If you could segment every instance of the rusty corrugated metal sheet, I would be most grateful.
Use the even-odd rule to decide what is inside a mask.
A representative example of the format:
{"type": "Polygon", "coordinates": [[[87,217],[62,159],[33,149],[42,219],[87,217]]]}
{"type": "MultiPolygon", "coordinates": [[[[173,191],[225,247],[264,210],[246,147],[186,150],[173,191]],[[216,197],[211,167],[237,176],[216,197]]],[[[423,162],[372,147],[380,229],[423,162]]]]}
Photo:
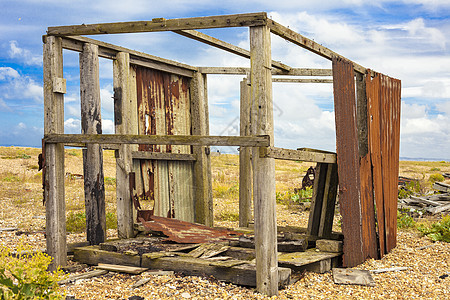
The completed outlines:
{"type": "Polygon", "coordinates": [[[184,221],[156,216],[151,216],[149,221],[145,221],[144,219],[140,219],[144,227],[148,230],[161,232],[167,236],[168,236],[167,240],[179,243],[204,243],[221,240],[233,237],[242,234],[237,232],[228,230],[211,228],[204,225],[192,223],[184,221]]]}
{"type": "Polygon", "coordinates": [[[367,74],[363,76],[356,76],[362,80],[358,87],[358,120],[359,145],[360,165],[360,181],[361,203],[363,251],[364,257],[365,259],[374,258],[379,258],[378,249],[378,243],[376,231],[376,224],[374,198],[373,185],[373,177],[368,133],[370,128],[369,123],[370,117],[369,113],[365,77],[371,76],[367,74]]]}
{"type": "MultiPolygon", "coordinates": [[[[139,134],[156,134],[165,135],[180,134],[187,135],[191,134],[190,111],[189,79],[184,77],[138,66],[133,66],[136,70],[136,75],[139,121],[139,134]]],[[[187,221],[193,221],[194,215],[192,175],[193,171],[191,162],[160,161],[141,160],[141,178],[143,191],[139,192],[154,202],[155,215],[167,217],[173,217],[187,221]]],[[[143,151],[184,153],[191,153],[191,146],[168,145],[164,146],[154,145],[140,145],[138,150],[143,151]]]]}
{"type": "Polygon", "coordinates": [[[382,256],[392,250],[396,245],[397,223],[397,199],[400,133],[400,108],[401,104],[400,89],[400,81],[381,74],[375,74],[375,78],[366,77],[366,85],[369,108],[370,121],[369,126],[369,139],[373,173],[373,182],[376,207],[380,254],[382,256]]]}
{"type": "Polygon", "coordinates": [[[336,128],[336,138],[339,184],[339,196],[340,210],[342,217],[342,229],[344,236],[344,246],[343,265],[349,267],[356,266],[364,261],[362,232],[361,223],[360,182],[359,153],[358,150],[358,139],[356,125],[356,105],[355,88],[353,64],[340,58],[333,58],[332,62],[336,128]]]}

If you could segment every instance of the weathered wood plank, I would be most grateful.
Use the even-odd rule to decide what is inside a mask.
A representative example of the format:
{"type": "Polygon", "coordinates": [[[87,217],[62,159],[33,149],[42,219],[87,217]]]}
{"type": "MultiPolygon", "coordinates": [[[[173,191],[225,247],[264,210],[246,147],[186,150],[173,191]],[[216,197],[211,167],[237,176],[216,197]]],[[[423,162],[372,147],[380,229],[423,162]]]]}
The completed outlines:
{"type": "Polygon", "coordinates": [[[99,57],[115,60],[118,52],[130,53],[130,64],[141,65],[155,69],[157,69],[171,73],[189,77],[193,77],[193,72],[198,70],[196,67],[152,55],[134,50],[108,43],[80,36],[74,36],[70,37],[64,37],[62,40],[62,45],[64,49],[81,52],[84,43],[90,43],[99,46],[99,57]]]}
{"type": "MultiPolygon", "coordinates": [[[[250,51],[247,50],[226,42],[222,41],[218,39],[207,35],[201,32],[194,30],[178,30],[173,32],[204,43],[209,45],[229,52],[246,58],[250,58],[250,51]]],[[[292,68],[288,66],[277,61],[272,61],[272,66],[273,66],[284,71],[290,71],[292,68]]]]}
{"type": "Polygon", "coordinates": [[[189,135],[150,135],[114,134],[93,135],[63,134],[48,134],[44,136],[45,143],[79,143],[124,144],[139,144],[174,145],[214,146],[236,146],[259,147],[267,147],[270,143],[270,138],[268,135],[250,136],[211,136],[189,135]]]}
{"type": "Polygon", "coordinates": [[[259,157],[269,157],[277,159],[312,162],[329,163],[336,163],[336,154],[334,153],[317,150],[311,149],[306,150],[301,149],[297,150],[280,148],[274,147],[260,147],[259,157]]]}
{"type": "Polygon", "coordinates": [[[137,255],[129,255],[113,252],[102,250],[97,246],[92,246],[82,247],[74,249],[74,260],[78,262],[87,264],[92,265],[98,265],[99,263],[112,264],[118,264],[128,266],[140,267],[141,256],[137,255]]]}
{"type": "MultiPolygon", "coordinates": [[[[256,180],[254,187],[254,208],[255,230],[256,256],[257,278],[257,290],[269,296],[278,295],[277,248],[275,186],[275,163],[273,158],[260,158],[257,147],[253,149],[254,176],[256,180]]],[[[253,134],[268,134],[270,137],[270,146],[273,146],[273,137],[274,133],[273,118],[272,88],[271,73],[271,53],[270,32],[268,27],[264,26],[250,27],[251,74],[252,109],[253,109],[251,122],[254,123],[253,134]]]]}
{"type": "Polygon", "coordinates": [[[132,158],[135,159],[157,160],[164,160],[185,161],[195,161],[196,157],[192,154],[182,153],[169,153],[159,152],[137,151],[133,151],[132,154],[132,158]]]}
{"type": "MultiPolygon", "coordinates": [[[[212,178],[211,171],[210,148],[205,145],[197,145],[192,147],[193,153],[196,158],[194,165],[194,184],[195,206],[195,222],[209,226],[213,226],[214,219],[213,216],[212,178]]],[[[192,79],[190,88],[191,94],[191,119],[192,117],[191,131],[193,135],[209,135],[209,119],[206,75],[197,72],[192,79]]]]}
{"type": "Polygon", "coordinates": [[[325,187],[327,176],[328,164],[322,163],[318,163],[316,166],[312,197],[309,217],[307,230],[307,234],[314,236],[319,236],[319,230],[322,212],[322,208],[325,195],[325,187]]]}
{"type": "Polygon", "coordinates": [[[265,25],[267,22],[267,15],[264,11],[260,13],[256,13],[229,15],[202,17],[186,18],[172,19],[156,18],[151,21],[119,22],[115,23],[88,24],[53,27],[48,27],[47,34],[59,36],[82,35],[108,34],[127,33],[168,31],[194,29],[220,28],[225,27],[233,27],[252,26],[265,25]]]}
{"type": "Polygon", "coordinates": [[[97,269],[110,271],[117,272],[132,274],[136,275],[148,270],[148,268],[144,268],[131,266],[120,265],[114,264],[109,264],[99,263],[95,268],[97,269]]]}
{"type": "MultiPolygon", "coordinates": [[[[330,60],[334,57],[350,61],[341,55],[323,46],[312,40],[307,38],[300,34],[272,20],[269,20],[267,24],[271,31],[273,33],[295,44],[312,52],[330,60]]],[[[356,63],[351,62],[355,71],[365,74],[367,69],[356,63]]]]}
{"type": "MultiPolygon", "coordinates": [[[[332,69],[322,69],[300,68],[291,68],[288,72],[276,69],[271,69],[272,75],[302,76],[332,76],[332,69]]],[[[198,71],[205,74],[224,74],[241,75],[245,75],[250,73],[250,68],[240,67],[198,67],[198,71]]]]}
{"type": "Polygon", "coordinates": [[[325,252],[342,253],[343,249],[343,242],[341,241],[331,240],[325,239],[321,239],[316,241],[316,248],[320,250],[321,251],[325,252]]]}
{"type": "MultiPolygon", "coordinates": [[[[247,147],[240,147],[239,150],[239,227],[248,227],[249,222],[252,220],[251,206],[252,188],[251,148],[247,147]]],[[[240,81],[240,136],[247,136],[251,134],[250,121],[251,108],[250,101],[250,88],[247,84],[247,80],[240,81]]]]}
{"type": "MultiPolygon", "coordinates": [[[[44,195],[44,199],[46,207],[46,235],[47,253],[54,258],[49,267],[50,270],[54,270],[59,266],[65,266],[67,261],[67,251],[65,218],[64,165],[64,144],[46,144],[43,150],[45,166],[43,171],[44,195]]],[[[44,79],[44,134],[50,134],[55,133],[60,134],[64,133],[64,94],[54,92],[53,85],[53,78],[63,78],[63,66],[62,43],[60,38],[48,37],[44,39],[43,57],[44,79]]]]}
{"type": "Polygon", "coordinates": [[[291,83],[333,83],[333,80],[331,79],[319,79],[313,78],[315,79],[296,78],[274,78],[273,77],[272,82],[291,83]]]}
{"type": "MultiPolygon", "coordinates": [[[[83,152],[84,195],[85,193],[86,227],[87,239],[91,245],[95,245],[104,242],[106,237],[105,189],[104,184],[103,161],[103,152],[100,144],[88,144],[83,152]]],[[[83,47],[83,52],[80,53],[80,91],[81,113],[81,124],[82,134],[102,134],[101,119],[101,103],[100,94],[99,71],[98,46],[87,43],[83,47]]]]}
{"type": "Polygon", "coordinates": [[[68,283],[75,282],[75,281],[81,279],[85,279],[100,276],[108,273],[108,271],[106,270],[95,270],[71,276],[70,276],[66,279],[58,281],[59,286],[60,285],[63,285],[68,283]]]}
{"type": "MultiPolygon", "coordinates": [[[[257,280],[257,273],[255,265],[245,262],[242,264],[229,267],[222,265],[217,262],[213,262],[203,259],[188,257],[163,257],[153,259],[146,254],[144,254],[142,258],[142,266],[152,269],[157,269],[170,270],[193,276],[204,276],[204,274],[212,275],[215,278],[221,281],[232,282],[230,283],[246,286],[256,286],[257,280]]],[[[286,286],[289,282],[290,278],[291,270],[287,268],[276,268],[276,269],[280,279],[280,287],[286,286]]]]}
{"type": "Polygon", "coordinates": [[[323,200],[319,227],[318,236],[328,238],[332,237],[332,230],[335,210],[337,194],[338,184],[338,167],[336,163],[334,164],[328,164],[327,171],[325,179],[325,185],[323,195],[323,200]]]}
{"type": "MultiPolygon", "coordinates": [[[[118,232],[119,238],[130,238],[134,236],[133,225],[133,213],[130,186],[130,179],[129,175],[132,170],[132,165],[131,148],[129,144],[120,143],[116,158],[116,190],[117,210],[118,232]]],[[[130,66],[129,63],[129,53],[119,52],[113,65],[114,85],[114,110],[115,132],[119,134],[130,134],[131,110],[131,105],[128,91],[129,87],[128,83],[130,66]]],[[[103,135],[88,135],[97,139],[97,144],[103,135]]]]}
{"type": "Polygon", "coordinates": [[[278,255],[279,266],[287,267],[297,271],[308,270],[316,272],[323,273],[330,270],[332,266],[341,255],[340,253],[322,252],[317,252],[316,249],[310,249],[304,252],[288,253],[283,253],[278,255]]]}

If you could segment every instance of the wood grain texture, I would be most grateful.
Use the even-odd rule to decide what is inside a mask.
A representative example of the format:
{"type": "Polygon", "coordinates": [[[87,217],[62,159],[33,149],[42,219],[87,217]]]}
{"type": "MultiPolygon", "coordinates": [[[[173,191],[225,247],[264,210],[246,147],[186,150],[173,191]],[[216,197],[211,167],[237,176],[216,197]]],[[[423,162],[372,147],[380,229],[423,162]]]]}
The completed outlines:
{"type": "MultiPolygon", "coordinates": [[[[133,213],[129,180],[129,175],[132,170],[132,159],[131,154],[132,150],[130,146],[124,143],[120,143],[117,157],[116,158],[116,192],[117,208],[118,234],[119,238],[130,238],[134,236],[133,223],[133,213]]],[[[128,91],[129,87],[128,83],[130,66],[129,63],[129,53],[119,52],[113,64],[114,88],[114,110],[115,132],[118,134],[130,134],[131,111],[129,95],[128,91]]],[[[98,138],[103,135],[97,135],[98,138]]]]}
{"type": "MultiPolygon", "coordinates": [[[[256,182],[254,186],[254,209],[257,279],[257,290],[269,296],[278,295],[278,274],[277,251],[276,218],[275,185],[275,164],[273,158],[259,158],[259,149],[253,148],[253,169],[256,182]]],[[[266,134],[270,136],[270,141],[272,147],[274,134],[273,121],[273,113],[271,67],[271,57],[270,34],[269,28],[265,26],[250,27],[251,76],[252,114],[252,134],[266,134]]]]}
{"type": "MultiPolygon", "coordinates": [[[[49,267],[50,270],[55,270],[59,266],[65,266],[67,262],[67,250],[65,218],[64,159],[64,144],[46,144],[43,150],[45,158],[44,189],[44,199],[46,207],[46,237],[47,253],[54,258],[49,267]]],[[[64,94],[53,92],[53,78],[63,78],[63,66],[62,43],[60,38],[52,37],[48,37],[45,41],[43,50],[44,86],[44,134],[50,134],[55,133],[60,134],[64,134],[64,94]]]]}
{"type": "MultiPolygon", "coordinates": [[[[103,150],[99,144],[89,144],[83,151],[83,163],[84,185],[86,220],[87,227],[86,228],[87,240],[92,245],[98,244],[104,242],[106,237],[105,189],[104,184],[103,161],[103,150]]],[[[99,71],[98,46],[87,43],[83,47],[83,52],[80,53],[80,91],[81,113],[81,124],[82,134],[102,134],[101,119],[101,103],[100,94],[99,71]]]]}
{"type": "Polygon", "coordinates": [[[267,22],[267,14],[264,12],[256,13],[229,15],[202,17],[171,19],[158,18],[151,21],[119,22],[115,23],[90,24],[76,25],[53,27],[49,27],[47,31],[48,35],[64,36],[106,34],[125,33],[150,32],[195,29],[252,26],[265,25],[267,22]]]}
{"type": "MultiPolygon", "coordinates": [[[[240,147],[239,150],[239,227],[248,227],[249,223],[252,219],[251,207],[252,187],[252,172],[251,153],[252,149],[248,147],[240,147]]],[[[250,99],[250,88],[247,84],[247,80],[245,79],[240,82],[240,136],[247,136],[251,134],[250,121],[251,108],[250,99]]]]}

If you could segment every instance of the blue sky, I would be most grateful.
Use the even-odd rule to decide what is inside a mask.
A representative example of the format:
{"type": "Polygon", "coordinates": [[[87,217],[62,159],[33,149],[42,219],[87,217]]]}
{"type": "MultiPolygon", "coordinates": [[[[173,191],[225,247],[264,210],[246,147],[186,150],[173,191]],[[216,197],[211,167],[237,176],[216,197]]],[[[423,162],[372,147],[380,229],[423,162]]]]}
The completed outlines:
{"type": "MultiPolygon", "coordinates": [[[[402,80],[402,119],[400,156],[413,158],[450,159],[450,0],[372,1],[353,0],[293,1],[280,0],[242,1],[221,1],[193,0],[155,1],[135,0],[124,1],[108,0],[87,1],[43,0],[0,0],[0,117],[3,125],[0,134],[0,145],[40,146],[43,130],[42,63],[42,36],[50,26],[141,20],[149,20],[160,17],[174,18],[267,11],[271,18],[320,43],[363,66],[402,80]]],[[[335,150],[334,116],[331,84],[296,84],[274,83],[275,123],[275,145],[288,148],[311,147],[327,150],[335,150]]],[[[94,38],[197,66],[249,66],[249,61],[169,32],[103,36],[95,36],[94,38]]],[[[239,82],[243,76],[210,76],[208,80],[211,134],[238,134],[239,82]]],[[[80,133],[79,82],[78,53],[64,51],[64,76],[68,82],[68,91],[65,97],[65,133],[80,133]]],[[[272,57],[294,67],[331,68],[329,61],[292,45],[272,35],[272,57]]],[[[112,63],[102,59],[100,66],[103,128],[105,133],[113,133],[112,78],[112,63]]],[[[244,28],[207,30],[203,32],[248,49],[248,30],[244,28]]]]}

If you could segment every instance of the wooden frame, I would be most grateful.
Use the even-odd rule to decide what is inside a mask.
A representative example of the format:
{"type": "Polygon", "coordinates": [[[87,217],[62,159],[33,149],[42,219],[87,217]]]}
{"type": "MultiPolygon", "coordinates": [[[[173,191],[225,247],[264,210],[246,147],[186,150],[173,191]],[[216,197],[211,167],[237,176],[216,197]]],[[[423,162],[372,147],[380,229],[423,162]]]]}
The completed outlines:
{"type": "MultiPolygon", "coordinates": [[[[44,76],[45,136],[43,142],[45,160],[44,187],[47,221],[47,251],[54,258],[52,268],[66,263],[64,186],[64,145],[87,146],[85,165],[100,164],[102,147],[116,148],[118,228],[119,237],[128,238],[134,236],[133,223],[135,216],[131,201],[133,190],[132,170],[139,169],[138,159],[161,161],[192,162],[195,191],[195,221],[213,226],[211,175],[209,146],[240,146],[240,226],[247,226],[251,220],[250,207],[253,186],[256,251],[256,279],[258,291],[270,296],[278,294],[277,241],[274,158],[318,162],[318,178],[308,230],[311,234],[326,237],[331,236],[331,228],[337,185],[337,171],[340,179],[347,162],[361,164],[361,186],[357,180],[356,191],[364,193],[362,209],[366,215],[373,215],[373,193],[370,188],[372,182],[378,182],[382,167],[374,164],[384,164],[383,172],[398,170],[398,140],[394,141],[393,147],[384,145],[390,156],[384,160],[377,157],[380,133],[374,131],[391,126],[397,133],[399,118],[399,104],[382,104],[381,99],[391,99],[393,93],[399,92],[399,84],[370,92],[373,97],[381,97],[377,101],[365,98],[366,91],[365,80],[378,74],[295,32],[268,18],[266,12],[245,14],[175,19],[158,18],[146,21],[49,27],[44,39],[44,76]],[[358,100],[358,131],[351,158],[346,160],[339,156],[346,153],[332,153],[308,149],[289,150],[274,147],[272,82],[307,83],[333,83],[335,89],[343,84],[342,79],[336,77],[334,65],[335,60],[347,61],[356,73],[358,100]],[[138,66],[188,78],[190,94],[190,134],[175,135],[155,133],[146,136],[138,127],[139,115],[132,108],[137,106],[137,89],[131,78],[137,74],[130,66],[138,66]],[[98,105],[98,86],[87,85],[89,92],[82,105],[87,105],[83,117],[89,124],[80,136],[64,134],[63,105],[65,86],[62,69],[62,48],[80,52],[86,59],[81,76],[88,81],[98,81],[94,73],[83,71],[96,66],[99,57],[113,60],[115,100],[115,135],[103,135],[93,129],[100,118],[87,112],[98,105]],[[170,31],[250,59],[250,67],[195,67],[84,37],[80,35],[150,32],[170,31]],[[248,78],[241,83],[241,131],[238,137],[209,136],[209,126],[206,82],[208,74],[244,75],[248,78]],[[333,70],[295,68],[271,59],[270,33],[275,34],[307,50],[333,61],[333,70]],[[217,39],[195,30],[226,27],[248,27],[250,35],[250,51],[217,39]],[[192,153],[138,152],[138,145],[172,145],[179,147],[192,146],[192,153]],[[373,102],[383,105],[382,120],[375,114],[377,124],[372,124],[373,102]],[[272,78],[272,75],[305,76],[309,78],[272,78]],[[390,121],[387,111],[396,117],[390,121]],[[335,76],[329,80],[321,76],[335,76]],[[336,161],[341,162],[336,172],[336,161]],[[324,191],[317,191],[319,185],[324,191]]],[[[362,262],[361,254],[375,256],[377,243],[372,221],[352,219],[353,223],[363,224],[362,239],[369,235],[371,242],[366,242],[356,257],[348,245],[345,255],[356,258],[351,263],[362,262]]],[[[390,176],[385,189],[375,184],[376,195],[392,196],[395,176],[390,176]]],[[[386,248],[388,252],[395,244],[391,230],[388,234],[386,248]]],[[[338,111],[335,120],[345,120],[344,111],[338,111]]],[[[89,175],[85,183],[86,189],[92,184],[94,176],[89,175]]],[[[102,225],[101,202],[99,202],[100,219],[93,222],[102,225]]],[[[100,174],[102,169],[92,170],[88,168],[87,173],[100,174]]],[[[343,99],[353,96],[343,91],[343,99]]],[[[92,244],[103,239],[94,236],[92,244]]],[[[381,198],[381,204],[393,202],[381,198]]],[[[380,227],[378,233],[384,234],[384,229],[380,227]]],[[[336,105],[341,108],[342,103],[337,100],[336,105]]],[[[389,207],[389,218],[393,215],[389,207]]],[[[390,218],[386,224],[392,225],[390,218]]]]}

